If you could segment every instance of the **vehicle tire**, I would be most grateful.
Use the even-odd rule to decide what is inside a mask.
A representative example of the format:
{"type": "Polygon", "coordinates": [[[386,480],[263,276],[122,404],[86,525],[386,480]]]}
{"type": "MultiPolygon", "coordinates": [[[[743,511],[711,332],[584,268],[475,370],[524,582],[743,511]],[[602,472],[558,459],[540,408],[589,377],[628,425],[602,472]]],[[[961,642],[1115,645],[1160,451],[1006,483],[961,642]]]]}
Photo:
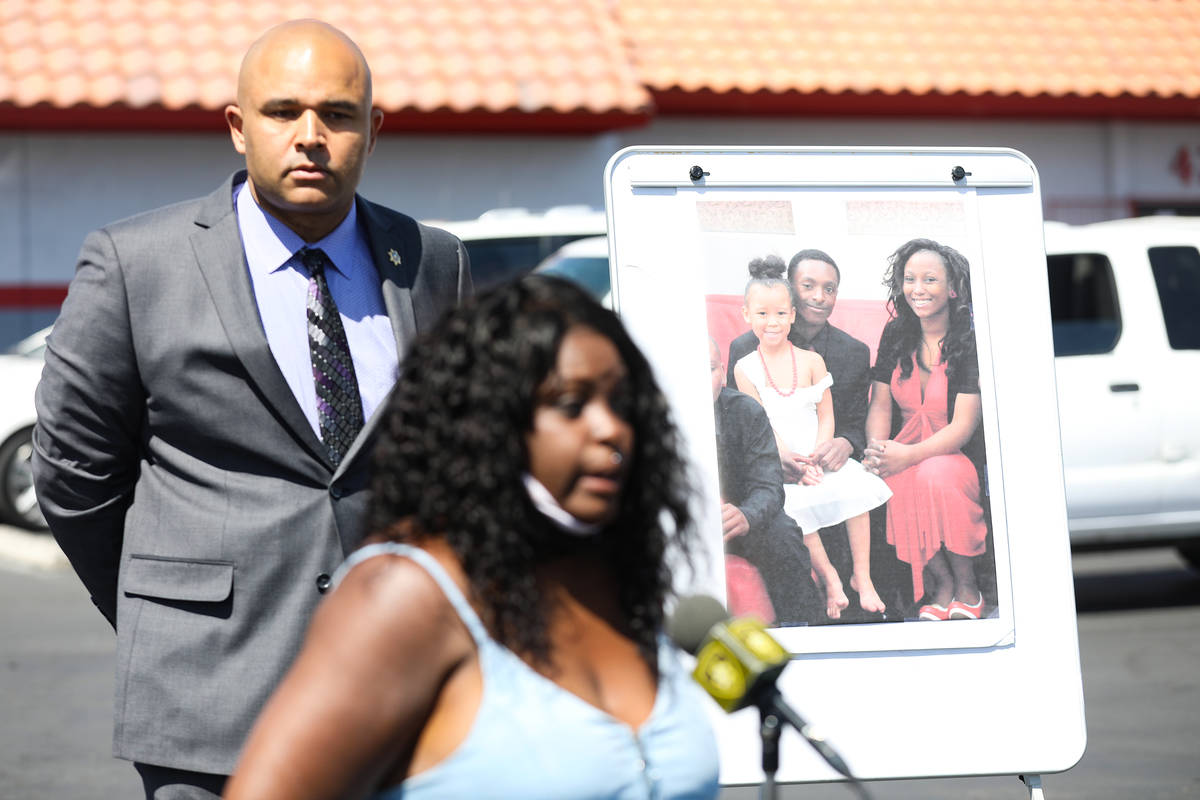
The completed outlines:
{"type": "Polygon", "coordinates": [[[47,528],[47,524],[37,504],[34,494],[30,457],[32,452],[32,427],[17,432],[0,446],[0,516],[8,523],[33,530],[43,530],[47,528]]]}
{"type": "Polygon", "coordinates": [[[1177,549],[1182,557],[1186,560],[1193,569],[1200,570],[1200,543],[1191,543],[1191,544],[1178,545],[1177,549]]]}

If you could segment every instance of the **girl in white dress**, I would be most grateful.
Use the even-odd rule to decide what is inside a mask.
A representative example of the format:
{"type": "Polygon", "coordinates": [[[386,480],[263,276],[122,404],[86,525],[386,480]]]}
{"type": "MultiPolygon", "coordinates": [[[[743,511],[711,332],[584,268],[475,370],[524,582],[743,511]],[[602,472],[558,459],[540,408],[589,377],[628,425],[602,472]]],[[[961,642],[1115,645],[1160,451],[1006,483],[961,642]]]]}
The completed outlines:
{"type": "Polygon", "coordinates": [[[861,607],[867,612],[882,612],[886,609],[870,577],[870,527],[868,511],[885,503],[892,494],[885,482],[851,459],[837,472],[825,472],[811,456],[815,446],[833,437],[834,417],[829,388],[834,380],[819,354],[796,347],[787,339],[796,313],[790,286],[783,277],[784,263],[775,256],[750,262],[751,279],[746,288],[743,314],[759,342],[758,348],[735,363],[734,374],[738,389],[758,400],[765,409],[774,431],[781,460],[795,464],[802,475],[799,483],[785,484],[785,511],[800,527],[813,564],[813,579],[824,589],[827,616],[836,620],[849,604],[841,579],[822,545],[820,530],[845,521],[851,552],[853,570],[850,585],[858,594],[861,607]]]}

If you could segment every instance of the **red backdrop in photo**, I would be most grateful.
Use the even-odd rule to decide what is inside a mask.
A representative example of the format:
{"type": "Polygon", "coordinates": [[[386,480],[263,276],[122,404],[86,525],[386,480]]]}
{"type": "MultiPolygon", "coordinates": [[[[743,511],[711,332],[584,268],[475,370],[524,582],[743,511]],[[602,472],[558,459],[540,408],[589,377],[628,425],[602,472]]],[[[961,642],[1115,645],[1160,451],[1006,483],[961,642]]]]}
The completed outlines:
{"type": "MultiPolygon", "coordinates": [[[[831,324],[869,346],[871,365],[875,363],[875,358],[881,332],[889,317],[885,301],[844,299],[838,301],[830,317],[831,324]]],[[[714,295],[706,296],[707,317],[709,334],[715,339],[723,358],[728,358],[730,341],[750,329],[742,316],[743,297],[739,295],[714,295]]]]}

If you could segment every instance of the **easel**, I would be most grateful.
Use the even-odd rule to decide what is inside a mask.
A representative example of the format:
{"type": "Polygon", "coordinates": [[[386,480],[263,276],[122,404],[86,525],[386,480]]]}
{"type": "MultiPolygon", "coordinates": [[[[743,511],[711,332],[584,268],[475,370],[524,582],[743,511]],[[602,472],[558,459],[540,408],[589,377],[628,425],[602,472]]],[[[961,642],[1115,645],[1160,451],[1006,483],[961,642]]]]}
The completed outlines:
{"type": "MultiPolygon", "coordinates": [[[[779,742],[782,726],[780,719],[775,714],[768,712],[761,715],[760,733],[762,745],[762,767],[764,774],[764,780],[760,787],[759,800],[774,800],[777,796],[776,772],[779,766],[779,742]]],[[[1028,792],[1028,800],[1045,800],[1041,775],[1018,775],[1028,792]]],[[[869,798],[869,794],[865,786],[852,778],[847,785],[860,798],[869,798]]]]}
{"type": "MultiPolygon", "coordinates": [[[[780,726],[778,719],[772,716],[769,720],[765,717],[762,724],[762,736],[764,745],[768,747],[763,752],[764,782],[760,785],[759,800],[775,800],[777,788],[774,769],[778,768],[778,741],[780,726]]],[[[1020,775],[1019,778],[1027,788],[1029,800],[1045,800],[1042,784],[1041,775],[1020,775]]],[[[849,787],[861,798],[868,798],[869,794],[864,786],[856,782],[852,782],[849,787]]]]}
{"type": "MultiPolygon", "coordinates": [[[[998,148],[659,146],[628,147],[611,158],[605,172],[613,304],[651,365],[686,437],[702,491],[711,499],[721,495],[707,356],[710,298],[741,298],[746,283],[745,262],[753,256],[819,247],[843,263],[837,308],[854,321],[882,300],[881,274],[896,246],[913,236],[929,236],[958,250],[970,263],[978,353],[996,565],[996,615],[955,625],[894,624],[785,626],[777,632],[796,664],[778,679],[783,696],[806,699],[806,715],[825,727],[831,742],[854,742],[862,730],[862,752],[845,753],[868,781],[984,776],[1020,780],[1030,800],[1045,800],[1041,773],[1026,774],[1029,765],[1053,774],[1079,762],[1087,741],[1057,420],[1048,403],[1056,387],[1049,311],[1039,181],[1034,164],[1017,152],[998,148]],[[897,691],[897,687],[925,686],[931,674],[966,676],[976,691],[897,691]],[[932,749],[949,725],[973,719],[987,721],[981,736],[955,737],[932,749]],[[660,311],[664,295],[680,310],[667,324],[660,311]],[[955,179],[958,164],[973,175],[955,179]]],[[[713,715],[721,750],[721,779],[731,786],[757,784],[774,770],[761,764],[759,718],[713,715]]],[[[717,503],[707,502],[698,517],[708,569],[695,570],[693,590],[723,596],[723,531],[717,503]]],[[[825,783],[835,777],[817,760],[780,742],[768,757],[788,784],[825,783]]],[[[763,787],[769,795],[779,782],[773,775],[763,787]]],[[[767,724],[768,739],[782,726],[767,724]]]]}
{"type": "MultiPolygon", "coordinates": [[[[851,774],[842,760],[821,738],[813,735],[810,727],[804,720],[793,714],[790,719],[786,713],[791,710],[785,704],[782,712],[765,703],[759,706],[761,753],[761,763],[764,779],[760,787],[759,800],[777,800],[776,773],[780,764],[780,738],[785,722],[790,723],[817,751],[826,761],[846,778],[848,787],[862,800],[869,800],[870,795],[866,787],[851,774]]],[[[1023,774],[1018,776],[1028,790],[1028,800],[1045,800],[1041,774],[1023,774]]]]}
{"type": "Polygon", "coordinates": [[[1045,800],[1045,796],[1043,792],[1041,775],[1023,775],[1018,776],[1028,789],[1028,794],[1029,800],[1045,800]]]}

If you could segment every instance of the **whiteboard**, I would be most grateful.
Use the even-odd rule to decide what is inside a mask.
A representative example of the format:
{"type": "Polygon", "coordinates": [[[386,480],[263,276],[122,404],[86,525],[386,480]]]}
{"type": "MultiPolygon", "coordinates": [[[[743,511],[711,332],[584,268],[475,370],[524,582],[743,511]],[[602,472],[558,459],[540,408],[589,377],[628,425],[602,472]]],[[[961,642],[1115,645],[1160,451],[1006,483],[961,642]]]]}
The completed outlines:
{"type": "MultiPolygon", "coordinates": [[[[837,304],[853,309],[843,319],[876,337],[888,292],[881,280],[889,255],[908,238],[927,237],[956,248],[969,263],[974,329],[978,350],[991,536],[987,565],[995,581],[994,599],[984,619],[784,626],[773,633],[794,655],[779,684],[787,700],[823,733],[861,779],[1049,773],[1069,769],[1082,757],[1086,736],[1063,483],[1038,175],[1033,164],[1017,151],[993,148],[630,147],[615,154],[604,171],[614,307],[653,365],[679,424],[700,491],[695,506],[704,548],[679,590],[725,596],[712,388],[709,379],[709,338],[733,313],[746,284],[748,258],[774,253],[784,260],[805,247],[833,254],[842,272],[837,304]]],[[[757,712],[750,709],[726,716],[713,704],[724,784],[747,784],[761,781],[757,712]]],[[[778,780],[789,782],[837,780],[838,776],[794,732],[786,732],[778,780]]]]}

